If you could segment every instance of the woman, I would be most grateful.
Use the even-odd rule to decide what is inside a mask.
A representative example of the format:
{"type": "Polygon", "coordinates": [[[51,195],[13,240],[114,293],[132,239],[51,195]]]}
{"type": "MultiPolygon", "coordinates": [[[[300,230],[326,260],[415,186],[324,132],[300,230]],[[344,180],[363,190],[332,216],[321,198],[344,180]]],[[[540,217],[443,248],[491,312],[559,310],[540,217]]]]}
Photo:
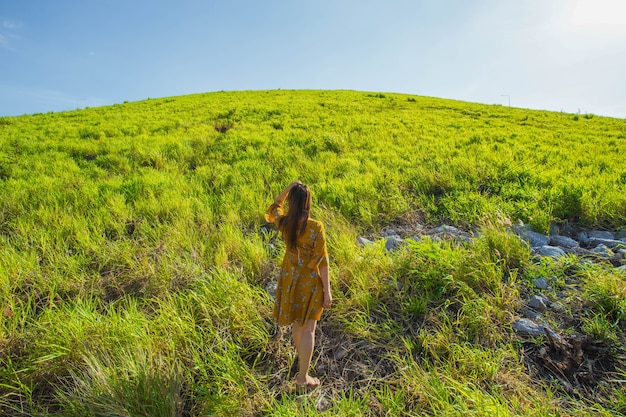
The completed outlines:
{"type": "Polygon", "coordinates": [[[283,260],[276,295],[276,300],[273,315],[278,326],[292,325],[292,335],[299,361],[299,371],[295,382],[298,387],[317,387],[321,382],[308,374],[314,346],[316,322],[320,319],[323,309],[331,307],[332,299],[329,280],[328,257],[323,223],[310,218],[312,199],[310,189],[299,181],[293,181],[276,198],[264,216],[268,222],[274,222],[281,232],[286,244],[286,251],[283,260]],[[283,203],[287,197],[289,211],[285,214],[283,203]]]}

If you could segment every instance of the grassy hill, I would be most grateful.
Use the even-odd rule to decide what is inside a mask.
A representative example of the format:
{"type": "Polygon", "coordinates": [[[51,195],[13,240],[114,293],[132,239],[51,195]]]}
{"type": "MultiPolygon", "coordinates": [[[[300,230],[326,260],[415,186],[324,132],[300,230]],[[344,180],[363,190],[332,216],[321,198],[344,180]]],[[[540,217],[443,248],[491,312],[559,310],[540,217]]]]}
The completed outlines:
{"type": "Polygon", "coordinates": [[[602,117],[527,110],[389,93],[280,91],[222,92],[167,98],[69,112],[0,118],[0,415],[47,416],[134,415],[399,415],[605,416],[626,414],[625,366],[626,277],[614,268],[569,256],[559,260],[533,258],[528,247],[507,229],[512,223],[523,222],[546,234],[552,224],[616,230],[626,227],[626,120],[602,117]],[[269,246],[262,215],[277,193],[294,178],[309,184],[314,194],[314,217],[326,222],[335,304],[321,320],[314,362],[323,387],[306,395],[296,395],[291,384],[294,355],[288,335],[271,324],[272,299],[264,289],[276,276],[282,252],[269,246]],[[558,291],[569,293],[564,313],[546,317],[565,333],[588,336],[605,352],[603,373],[565,387],[561,376],[539,369],[530,358],[549,342],[545,338],[521,339],[510,327],[522,308],[521,298],[533,292],[533,279],[549,275],[558,291]],[[425,239],[389,254],[381,243],[360,248],[356,236],[376,237],[387,227],[410,229],[446,223],[477,234],[468,244],[425,239]]]}

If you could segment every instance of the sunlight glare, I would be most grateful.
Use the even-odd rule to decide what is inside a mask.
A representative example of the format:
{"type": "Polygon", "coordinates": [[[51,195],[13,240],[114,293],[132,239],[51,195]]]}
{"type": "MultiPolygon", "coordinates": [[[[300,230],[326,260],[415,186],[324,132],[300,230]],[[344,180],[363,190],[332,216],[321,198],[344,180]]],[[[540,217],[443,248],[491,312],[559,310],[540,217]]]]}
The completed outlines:
{"type": "Polygon", "coordinates": [[[620,0],[578,0],[573,10],[571,16],[570,20],[573,25],[626,25],[626,1],[620,0]]]}

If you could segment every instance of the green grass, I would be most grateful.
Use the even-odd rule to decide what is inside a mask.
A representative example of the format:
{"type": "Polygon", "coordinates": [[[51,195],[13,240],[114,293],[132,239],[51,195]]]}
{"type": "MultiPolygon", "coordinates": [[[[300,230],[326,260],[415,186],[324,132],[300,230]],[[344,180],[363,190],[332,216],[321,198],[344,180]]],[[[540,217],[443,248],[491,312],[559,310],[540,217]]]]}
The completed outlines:
{"type": "Polygon", "coordinates": [[[540,376],[526,361],[526,351],[536,346],[520,340],[510,328],[534,277],[553,276],[558,290],[566,290],[568,278],[579,283],[568,310],[580,320],[564,332],[581,332],[609,347],[618,359],[624,340],[624,275],[606,265],[590,265],[573,258],[535,263],[527,246],[509,232],[507,226],[520,220],[545,233],[553,222],[567,222],[578,227],[623,228],[626,223],[626,124],[625,120],[518,109],[398,94],[343,91],[260,91],[199,94],[67,112],[0,118],[0,416],[291,415],[357,416],[361,415],[592,416],[625,415],[624,362],[616,359],[604,385],[588,388],[593,395],[567,393],[556,381],[540,376]],[[314,192],[314,216],[326,223],[335,303],[322,319],[315,358],[323,388],[306,395],[294,395],[289,372],[295,357],[287,335],[274,328],[271,319],[272,299],[263,288],[276,277],[284,245],[272,251],[262,230],[263,214],[275,195],[294,178],[309,184],[314,192]],[[476,238],[466,243],[421,239],[390,255],[381,241],[359,248],[356,236],[376,237],[386,227],[407,227],[418,223],[429,226],[449,223],[476,233],[476,238]]]}

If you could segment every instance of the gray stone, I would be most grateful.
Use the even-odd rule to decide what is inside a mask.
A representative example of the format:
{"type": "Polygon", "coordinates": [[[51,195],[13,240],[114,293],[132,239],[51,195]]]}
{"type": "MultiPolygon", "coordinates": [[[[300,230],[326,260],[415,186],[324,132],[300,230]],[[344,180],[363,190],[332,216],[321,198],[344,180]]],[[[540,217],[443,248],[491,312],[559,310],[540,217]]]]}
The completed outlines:
{"type": "Polygon", "coordinates": [[[606,246],[602,244],[601,244],[592,249],[591,252],[592,253],[598,256],[609,259],[613,257],[613,252],[606,246]]]}
{"type": "Polygon", "coordinates": [[[392,237],[399,236],[395,229],[386,229],[382,234],[383,237],[392,237]]]}
{"type": "Polygon", "coordinates": [[[565,306],[560,302],[552,302],[554,303],[550,303],[549,307],[554,310],[560,312],[564,311],[565,310],[565,306]]]}
{"type": "Polygon", "coordinates": [[[575,248],[559,247],[560,248],[567,254],[578,254],[580,247],[575,248]]]}
{"type": "Polygon", "coordinates": [[[559,235],[561,227],[557,224],[553,222],[551,222],[550,227],[550,235],[559,235]]]}
{"type": "Polygon", "coordinates": [[[621,271],[626,272],[626,265],[623,265],[617,268],[617,269],[621,271]]]}
{"type": "Polygon", "coordinates": [[[385,247],[387,251],[392,251],[402,246],[406,245],[406,243],[404,240],[397,236],[390,236],[385,239],[385,247]]]}
{"type": "Polygon", "coordinates": [[[541,314],[532,309],[528,308],[524,308],[522,312],[523,316],[532,320],[537,320],[541,318],[541,314]]]}
{"type": "Polygon", "coordinates": [[[539,324],[530,319],[526,318],[521,318],[512,324],[513,329],[519,333],[527,335],[536,336],[543,336],[547,333],[554,339],[560,341],[561,339],[560,335],[557,333],[549,326],[545,324],[539,324]]]}
{"type": "Polygon", "coordinates": [[[557,259],[566,255],[566,252],[562,249],[558,247],[555,247],[546,245],[536,248],[535,249],[536,253],[541,256],[551,257],[552,258],[557,259]]]}
{"type": "Polygon", "coordinates": [[[620,229],[615,235],[615,239],[626,239],[626,229],[620,229]]]}
{"type": "Polygon", "coordinates": [[[579,247],[579,248],[576,249],[574,253],[581,256],[588,255],[593,255],[593,253],[591,250],[579,247]]]}
{"type": "Polygon", "coordinates": [[[559,232],[561,233],[555,233],[558,234],[569,236],[573,236],[575,232],[574,228],[568,223],[561,226],[559,232]]]}
{"type": "Polygon", "coordinates": [[[520,237],[528,242],[532,248],[535,248],[548,245],[550,240],[549,237],[539,233],[528,230],[526,230],[519,234],[520,237]]]}
{"type": "Polygon", "coordinates": [[[579,247],[579,243],[575,240],[565,236],[558,235],[554,236],[551,236],[550,239],[549,244],[552,246],[560,246],[558,247],[573,249],[579,247]]]}
{"type": "Polygon", "coordinates": [[[589,237],[587,232],[581,232],[577,234],[577,239],[581,244],[586,246],[587,245],[589,241],[589,237]]]}
{"type": "Polygon", "coordinates": [[[590,247],[596,247],[600,245],[604,245],[607,247],[612,248],[626,245],[620,240],[611,239],[599,238],[590,238],[588,244],[586,244],[590,247]]]}
{"type": "Polygon", "coordinates": [[[535,295],[529,300],[528,305],[534,309],[540,311],[545,311],[547,308],[547,303],[548,301],[544,296],[540,295],[535,295]]]}
{"type": "Polygon", "coordinates": [[[446,234],[457,235],[461,234],[461,231],[457,228],[453,226],[446,225],[442,225],[438,227],[431,230],[432,235],[433,234],[446,234]]]}
{"type": "Polygon", "coordinates": [[[537,336],[545,334],[544,327],[539,325],[532,320],[527,318],[522,318],[514,322],[512,326],[514,330],[520,333],[532,335],[537,336]]]}
{"type": "Polygon", "coordinates": [[[518,332],[523,334],[527,334],[533,336],[540,336],[545,335],[546,326],[538,324],[532,320],[527,318],[522,318],[514,322],[512,326],[514,330],[518,332]]]}
{"type": "Polygon", "coordinates": [[[551,290],[551,288],[547,279],[543,277],[542,277],[535,279],[533,283],[534,284],[536,288],[544,290],[551,290]]]}
{"type": "Polygon", "coordinates": [[[469,235],[463,234],[459,234],[461,235],[457,235],[456,238],[457,240],[468,243],[472,241],[472,239],[469,235]]]}
{"type": "Polygon", "coordinates": [[[549,334],[554,340],[559,342],[562,341],[562,337],[551,328],[549,326],[545,325],[544,327],[546,332],[549,333],[549,334]]]}
{"type": "Polygon", "coordinates": [[[277,285],[278,285],[277,281],[270,281],[265,287],[266,290],[271,297],[275,298],[276,293],[277,289],[277,285]]]}
{"type": "Polygon", "coordinates": [[[358,237],[357,238],[357,242],[361,247],[366,246],[374,244],[374,242],[366,238],[360,236],[358,237]]]}
{"type": "Polygon", "coordinates": [[[511,226],[512,231],[517,234],[519,235],[532,230],[532,226],[521,223],[518,223],[511,226]]]}
{"type": "Polygon", "coordinates": [[[588,236],[591,240],[593,238],[606,239],[613,239],[615,238],[614,233],[613,233],[609,231],[593,230],[595,231],[591,231],[587,232],[588,236]]]}

